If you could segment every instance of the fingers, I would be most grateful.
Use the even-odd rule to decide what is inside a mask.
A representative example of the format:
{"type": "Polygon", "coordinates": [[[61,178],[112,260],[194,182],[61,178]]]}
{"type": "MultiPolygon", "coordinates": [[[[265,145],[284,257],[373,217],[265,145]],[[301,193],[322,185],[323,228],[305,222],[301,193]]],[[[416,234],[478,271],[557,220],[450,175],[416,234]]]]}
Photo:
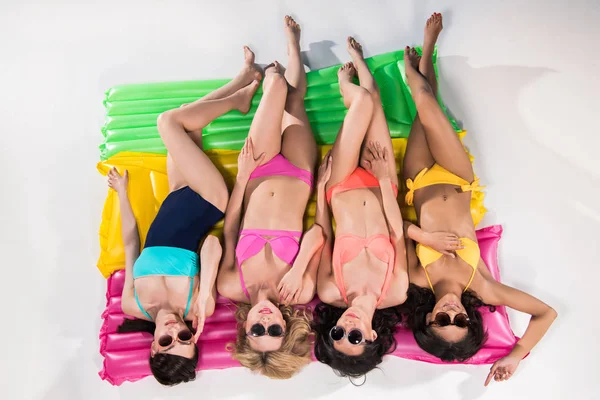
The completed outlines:
{"type": "Polygon", "coordinates": [[[455,258],[456,257],[454,253],[451,251],[446,250],[442,250],[442,254],[447,255],[453,258],[455,258]]]}
{"type": "Polygon", "coordinates": [[[125,170],[124,173],[123,177],[126,179],[128,178],[128,170],[125,170]]]}
{"type": "Polygon", "coordinates": [[[488,375],[484,384],[484,386],[488,386],[495,374],[498,367],[497,367],[495,363],[490,369],[490,371],[488,375]]]}

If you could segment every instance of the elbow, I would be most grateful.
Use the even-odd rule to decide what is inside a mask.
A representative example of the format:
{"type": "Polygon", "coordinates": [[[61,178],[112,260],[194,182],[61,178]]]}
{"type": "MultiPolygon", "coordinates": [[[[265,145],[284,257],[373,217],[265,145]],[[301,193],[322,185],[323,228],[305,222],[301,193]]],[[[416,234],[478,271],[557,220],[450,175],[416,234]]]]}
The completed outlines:
{"type": "Polygon", "coordinates": [[[553,321],[558,317],[558,313],[557,312],[554,308],[550,307],[549,306],[548,314],[550,319],[553,321]]]}

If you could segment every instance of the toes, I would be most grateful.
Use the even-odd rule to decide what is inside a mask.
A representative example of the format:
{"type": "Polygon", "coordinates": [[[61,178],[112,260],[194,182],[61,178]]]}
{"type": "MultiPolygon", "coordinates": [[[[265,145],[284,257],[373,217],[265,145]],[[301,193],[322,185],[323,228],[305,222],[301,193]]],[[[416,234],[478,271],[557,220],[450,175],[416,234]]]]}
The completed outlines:
{"type": "Polygon", "coordinates": [[[255,59],[255,55],[251,49],[248,46],[244,46],[244,57],[246,62],[250,64],[253,64],[255,59]]]}

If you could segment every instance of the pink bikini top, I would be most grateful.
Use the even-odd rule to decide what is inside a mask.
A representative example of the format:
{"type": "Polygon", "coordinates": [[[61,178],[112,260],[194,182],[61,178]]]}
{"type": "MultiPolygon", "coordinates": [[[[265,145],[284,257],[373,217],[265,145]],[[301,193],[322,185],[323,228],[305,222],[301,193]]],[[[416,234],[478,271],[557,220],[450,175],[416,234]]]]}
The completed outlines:
{"type": "Polygon", "coordinates": [[[250,179],[254,179],[266,176],[285,176],[294,177],[303,181],[308,184],[312,190],[313,184],[313,175],[308,171],[297,167],[288,160],[282,154],[277,154],[268,162],[256,168],[251,174],[250,179]]]}
{"type": "Polygon", "coordinates": [[[259,253],[265,246],[268,242],[276,256],[291,266],[294,262],[298,254],[300,246],[299,240],[302,236],[302,232],[295,231],[275,230],[247,229],[241,231],[239,239],[235,250],[242,289],[248,298],[250,297],[244,282],[242,270],[242,265],[244,261],[259,253]]]}
{"type": "Polygon", "coordinates": [[[345,289],[342,269],[344,264],[357,257],[364,248],[381,261],[386,262],[388,266],[381,291],[381,294],[377,302],[376,306],[380,305],[390,287],[395,260],[395,250],[388,236],[381,234],[373,235],[367,238],[357,236],[349,234],[345,234],[336,237],[332,257],[332,263],[335,280],[339,290],[346,304],[348,304],[347,294],[345,289]]]}

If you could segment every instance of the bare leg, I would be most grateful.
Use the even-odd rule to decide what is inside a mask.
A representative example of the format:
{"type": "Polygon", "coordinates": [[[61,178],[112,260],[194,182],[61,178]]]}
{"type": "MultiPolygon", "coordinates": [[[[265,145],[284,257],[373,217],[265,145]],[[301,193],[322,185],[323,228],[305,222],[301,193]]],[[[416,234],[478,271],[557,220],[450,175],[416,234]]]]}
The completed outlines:
{"type": "Polygon", "coordinates": [[[248,46],[244,46],[244,64],[241,70],[235,78],[222,87],[210,93],[202,98],[204,100],[214,100],[223,98],[231,95],[240,89],[250,84],[254,80],[261,81],[262,75],[259,68],[255,63],[255,56],[248,46]]]}
{"type": "Polygon", "coordinates": [[[172,189],[178,183],[182,186],[187,185],[222,211],[226,208],[228,195],[224,180],[220,173],[203,151],[194,141],[187,132],[201,131],[205,126],[219,116],[235,108],[243,112],[247,112],[250,106],[250,101],[259,85],[259,81],[253,81],[251,84],[229,96],[221,99],[211,100],[202,99],[183,107],[165,112],[160,115],[157,122],[159,132],[180,177],[181,182],[171,182],[172,189]]]}
{"type": "MultiPolygon", "coordinates": [[[[255,58],[254,54],[249,47],[244,46],[244,63],[239,73],[234,79],[222,87],[217,89],[198,100],[199,102],[222,99],[232,95],[241,89],[249,85],[254,80],[260,81],[263,78],[259,68],[255,63],[255,58]]],[[[170,153],[167,156],[167,171],[170,191],[174,191],[187,185],[185,178],[177,168],[170,153]]],[[[197,146],[202,149],[202,129],[187,132],[197,146]]],[[[190,104],[184,104],[182,107],[188,106],[190,104]]]]}
{"type": "Polygon", "coordinates": [[[361,147],[371,120],[373,112],[373,102],[372,97],[367,90],[353,83],[352,78],[357,73],[352,63],[347,63],[338,70],[338,77],[340,84],[340,88],[344,101],[345,106],[349,109],[334,143],[331,155],[333,160],[331,176],[326,188],[328,188],[346,179],[358,166],[361,147]]]}
{"type": "MultiPolygon", "coordinates": [[[[404,179],[414,179],[419,172],[425,168],[430,168],[435,162],[428,145],[423,126],[417,113],[410,132],[406,151],[402,169],[404,179]]],[[[432,60],[433,53],[438,36],[442,29],[442,18],[441,14],[434,13],[427,21],[425,25],[424,38],[423,55],[419,62],[419,72],[426,77],[433,91],[435,96],[437,92],[437,81],[432,60]]]]}
{"type": "Polygon", "coordinates": [[[304,100],[307,86],[305,73],[300,54],[300,27],[291,17],[286,16],[284,20],[284,26],[288,42],[288,65],[284,76],[289,86],[281,127],[283,134],[281,153],[292,163],[298,167],[309,171],[314,174],[317,161],[317,146],[309,123],[304,104],[304,100]]]}
{"type": "MultiPolygon", "coordinates": [[[[365,142],[371,141],[380,143],[382,147],[387,148],[390,156],[388,162],[389,173],[392,181],[395,185],[398,185],[398,177],[392,143],[391,137],[381,102],[379,88],[364,59],[361,44],[351,37],[347,38],[347,49],[352,58],[353,63],[357,70],[360,83],[360,86],[368,90],[373,99],[373,115],[365,137],[365,142]]],[[[364,149],[361,158],[369,159],[369,156],[364,149]]]]}
{"type": "Polygon", "coordinates": [[[439,105],[430,85],[422,74],[417,70],[420,60],[415,50],[407,47],[404,54],[407,78],[420,118],[424,128],[430,150],[435,162],[455,174],[470,182],[474,179],[472,165],[456,133],[439,105]]]}
{"type": "Polygon", "coordinates": [[[439,35],[443,28],[442,21],[442,15],[439,13],[433,13],[426,22],[424,32],[424,36],[423,53],[419,63],[419,71],[428,81],[431,86],[434,93],[437,97],[437,83],[432,58],[435,47],[435,45],[439,35]]]}
{"type": "Polygon", "coordinates": [[[254,148],[254,153],[258,155],[265,153],[264,164],[281,152],[281,128],[284,110],[287,94],[287,83],[281,72],[280,64],[276,61],[265,69],[265,78],[263,84],[263,95],[251,125],[249,135],[252,139],[254,148]]]}

